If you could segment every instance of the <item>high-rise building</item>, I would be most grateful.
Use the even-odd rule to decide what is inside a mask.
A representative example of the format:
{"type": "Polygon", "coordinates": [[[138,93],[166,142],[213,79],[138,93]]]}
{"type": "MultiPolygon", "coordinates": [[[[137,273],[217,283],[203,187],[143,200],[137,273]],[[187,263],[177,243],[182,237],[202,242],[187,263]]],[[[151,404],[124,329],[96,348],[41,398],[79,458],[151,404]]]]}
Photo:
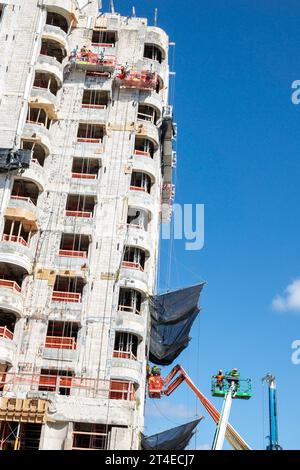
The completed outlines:
{"type": "Polygon", "coordinates": [[[164,31],[148,24],[146,19],[98,11],[98,1],[78,2],[71,0],[1,0],[0,5],[0,340],[0,449],[139,449],[144,422],[145,388],[150,326],[148,298],[156,288],[160,223],[168,218],[173,191],[171,167],[174,163],[172,109],[168,102],[169,74],[168,57],[169,39],[164,31]]]}

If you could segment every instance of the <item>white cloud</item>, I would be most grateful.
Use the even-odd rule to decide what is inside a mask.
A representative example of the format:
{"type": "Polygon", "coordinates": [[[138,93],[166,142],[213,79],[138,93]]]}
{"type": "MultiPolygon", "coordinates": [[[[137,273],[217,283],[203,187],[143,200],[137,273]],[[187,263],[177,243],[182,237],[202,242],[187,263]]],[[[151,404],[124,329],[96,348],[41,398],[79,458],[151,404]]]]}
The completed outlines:
{"type": "Polygon", "coordinates": [[[278,311],[284,312],[285,311],[291,311],[300,313],[300,279],[295,279],[292,283],[288,285],[283,294],[284,295],[278,295],[273,299],[272,304],[273,308],[278,311]]]}

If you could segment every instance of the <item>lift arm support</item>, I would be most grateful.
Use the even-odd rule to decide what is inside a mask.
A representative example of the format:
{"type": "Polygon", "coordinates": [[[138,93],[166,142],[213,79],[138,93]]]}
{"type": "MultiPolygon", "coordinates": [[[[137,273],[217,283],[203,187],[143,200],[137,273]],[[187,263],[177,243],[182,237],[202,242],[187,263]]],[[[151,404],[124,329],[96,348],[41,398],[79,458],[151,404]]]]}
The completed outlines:
{"type": "MultiPolygon", "coordinates": [[[[165,388],[164,393],[167,397],[176,390],[181,383],[185,381],[187,384],[197,396],[201,402],[216,424],[218,424],[220,419],[220,414],[210,401],[205,397],[195,385],[190,378],[184,369],[180,365],[176,365],[167,377],[164,384],[165,388]]],[[[226,438],[229,443],[234,450],[252,450],[248,445],[232,426],[228,423],[226,430],[226,438]]]]}

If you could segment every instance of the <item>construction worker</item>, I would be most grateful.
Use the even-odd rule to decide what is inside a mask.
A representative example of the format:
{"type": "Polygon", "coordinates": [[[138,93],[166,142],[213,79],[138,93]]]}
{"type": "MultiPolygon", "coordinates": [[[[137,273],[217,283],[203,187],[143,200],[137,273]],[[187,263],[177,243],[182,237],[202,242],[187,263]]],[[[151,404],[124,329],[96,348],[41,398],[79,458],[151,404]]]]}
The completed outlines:
{"type": "Polygon", "coordinates": [[[239,386],[239,380],[240,376],[239,372],[237,368],[235,368],[231,370],[226,378],[230,385],[231,385],[233,381],[235,385],[235,389],[237,390],[239,386]]]}
{"type": "Polygon", "coordinates": [[[83,46],[80,51],[81,58],[87,58],[90,51],[87,47],[88,46],[83,46]]]}
{"type": "Polygon", "coordinates": [[[223,390],[224,386],[224,383],[225,375],[224,375],[222,370],[219,370],[217,374],[213,377],[216,379],[216,387],[220,389],[221,390],[223,390]]]}
{"type": "Polygon", "coordinates": [[[148,389],[149,397],[152,398],[161,398],[163,391],[164,380],[163,379],[161,375],[161,371],[159,367],[157,366],[153,366],[151,372],[151,374],[148,380],[148,389]]]}
{"type": "Polygon", "coordinates": [[[155,376],[160,376],[161,374],[161,369],[156,365],[152,367],[151,374],[155,376]]]}

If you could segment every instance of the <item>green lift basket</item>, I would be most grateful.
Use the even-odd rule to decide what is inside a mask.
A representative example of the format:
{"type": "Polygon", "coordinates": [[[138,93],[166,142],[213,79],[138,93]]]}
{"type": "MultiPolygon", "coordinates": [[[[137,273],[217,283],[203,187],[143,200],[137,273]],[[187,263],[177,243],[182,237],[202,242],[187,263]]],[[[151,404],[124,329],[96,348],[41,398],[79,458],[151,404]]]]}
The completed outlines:
{"type": "MultiPolygon", "coordinates": [[[[212,396],[217,397],[225,397],[227,392],[231,385],[230,375],[226,372],[224,380],[220,383],[218,383],[216,378],[213,375],[212,380],[212,384],[211,388],[212,396]]],[[[251,398],[252,394],[251,379],[238,379],[237,389],[232,398],[238,399],[242,399],[247,400],[251,398]]]]}

